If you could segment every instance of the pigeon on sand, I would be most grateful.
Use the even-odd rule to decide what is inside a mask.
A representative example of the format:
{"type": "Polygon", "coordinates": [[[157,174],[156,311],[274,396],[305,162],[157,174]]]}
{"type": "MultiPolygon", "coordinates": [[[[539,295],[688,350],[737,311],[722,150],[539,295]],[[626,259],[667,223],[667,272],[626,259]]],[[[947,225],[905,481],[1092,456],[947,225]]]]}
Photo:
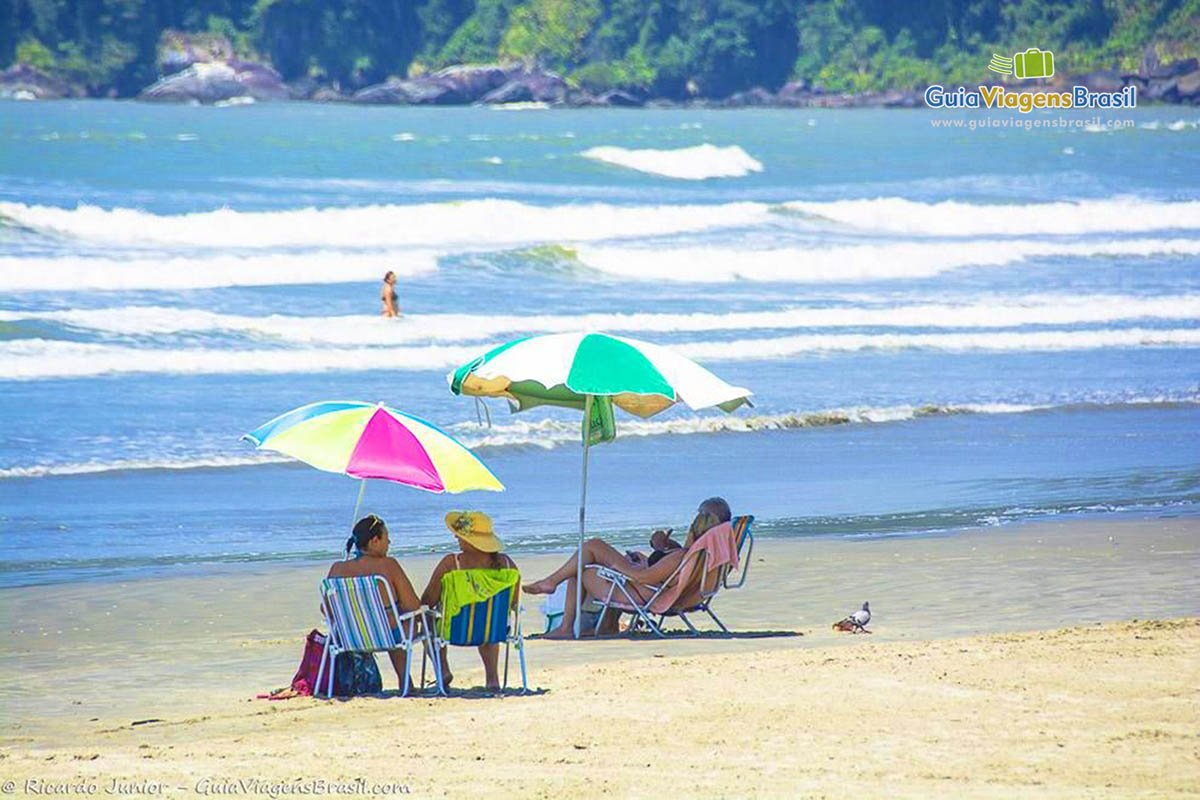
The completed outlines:
{"type": "Polygon", "coordinates": [[[864,602],[861,609],[854,612],[834,625],[835,629],[843,630],[858,633],[860,632],[869,633],[865,627],[869,622],[871,618],[871,614],[869,602],[864,602]]]}

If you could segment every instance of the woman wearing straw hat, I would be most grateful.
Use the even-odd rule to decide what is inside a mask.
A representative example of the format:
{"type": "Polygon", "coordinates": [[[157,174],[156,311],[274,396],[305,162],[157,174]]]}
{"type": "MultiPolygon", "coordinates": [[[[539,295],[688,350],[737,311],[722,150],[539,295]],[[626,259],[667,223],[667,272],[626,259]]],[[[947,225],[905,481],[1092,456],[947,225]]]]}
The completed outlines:
{"type": "MultiPolygon", "coordinates": [[[[516,569],[515,562],[502,552],[503,544],[494,533],[492,521],[488,515],[479,511],[452,511],[445,516],[446,526],[456,538],[461,552],[445,556],[435,569],[421,598],[422,603],[432,608],[437,607],[441,598],[443,576],[455,570],[482,569],[516,569]]],[[[498,667],[499,644],[488,644],[477,647],[485,670],[487,690],[500,690],[498,667]]],[[[448,687],[452,678],[444,648],[441,653],[444,684],[448,687]]]]}

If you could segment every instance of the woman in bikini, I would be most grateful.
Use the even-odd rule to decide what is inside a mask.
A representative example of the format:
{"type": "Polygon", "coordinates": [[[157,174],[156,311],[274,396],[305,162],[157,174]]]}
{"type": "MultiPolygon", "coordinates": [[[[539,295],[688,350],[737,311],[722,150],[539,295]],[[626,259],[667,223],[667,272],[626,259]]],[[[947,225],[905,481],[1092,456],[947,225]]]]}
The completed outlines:
{"type": "Polygon", "coordinates": [[[396,275],[393,271],[389,271],[384,275],[380,296],[382,306],[381,315],[388,318],[395,318],[400,316],[397,304],[397,299],[395,289],[396,275]]]}
{"type": "MultiPolygon", "coordinates": [[[[420,607],[420,602],[410,581],[398,561],[387,555],[389,547],[389,534],[384,520],[372,514],[359,520],[346,544],[346,560],[334,562],[329,569],[327,577],[338,578],[380,575],[388,581],[400,613],[405,614],[420,607]]],[[[403,650],[391,650],[389,654],[401,688],[404,686],[405,654],[403,650]]],[[[400,636],[398,621],[393,619],[390,607],[388,611],[389,622],[396,636],[400,636]]]]}
{"type": "MultiPolygon", "coordinates": [[[[501,552],[503,545],[494,533],[491,519],[481,511],[468,512],[452,512],[446,515],[446,525],[456,538],[460,548],[460,552],[445,556],[436,567],[421,598],[421,602],[431,608],[436,608],[441,600],[442,577],[452,570],[517,568],[512,559],[501,552]]],[[[485,670],[486,688],[492,692],[501,689],[498,671],[499,644],[485,644],[477,648],[485,670]]],[[[444,685],[449,686],[453,678],[443,649],[441,653],[444,685]]],[[[514,605],[518,600],[515,590],[512,595],[514,605]]]]}

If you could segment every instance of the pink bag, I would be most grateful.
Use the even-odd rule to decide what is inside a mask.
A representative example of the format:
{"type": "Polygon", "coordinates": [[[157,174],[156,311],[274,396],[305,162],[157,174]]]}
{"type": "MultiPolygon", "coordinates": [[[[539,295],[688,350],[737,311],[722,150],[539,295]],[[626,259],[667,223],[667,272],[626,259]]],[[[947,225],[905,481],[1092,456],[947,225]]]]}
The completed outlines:
{"type": "Polygon", "coordinates": [[[325,648],[327,637],[314,628],[307,636],[305,647],[301,662],[291,684],[292,691],[299,695],[310,696],[314,694],[320,665],[325,648]]]}
{"type": "Polygon", "coordinates": [[[327,639],[326,635],[314,628],[307,636],[301,662],[289,688],[276,690],[269,693],[257,694],[256,699],[283,700],[301,696],[313,696],[319,670],[327,639]]]}

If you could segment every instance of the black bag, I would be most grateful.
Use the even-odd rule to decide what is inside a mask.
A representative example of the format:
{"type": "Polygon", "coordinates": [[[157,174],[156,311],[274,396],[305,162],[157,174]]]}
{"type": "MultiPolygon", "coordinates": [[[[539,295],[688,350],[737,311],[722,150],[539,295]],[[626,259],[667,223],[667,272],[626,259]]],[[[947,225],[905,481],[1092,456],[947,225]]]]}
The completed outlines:
{"type": "Polygon", "coordinates": [[[370,653],[346,652],[337,655],[334,679],[334,695],[338,697],[349,697],[380,693],[382,689],[382,679],[374,655],[370,653]]]}

